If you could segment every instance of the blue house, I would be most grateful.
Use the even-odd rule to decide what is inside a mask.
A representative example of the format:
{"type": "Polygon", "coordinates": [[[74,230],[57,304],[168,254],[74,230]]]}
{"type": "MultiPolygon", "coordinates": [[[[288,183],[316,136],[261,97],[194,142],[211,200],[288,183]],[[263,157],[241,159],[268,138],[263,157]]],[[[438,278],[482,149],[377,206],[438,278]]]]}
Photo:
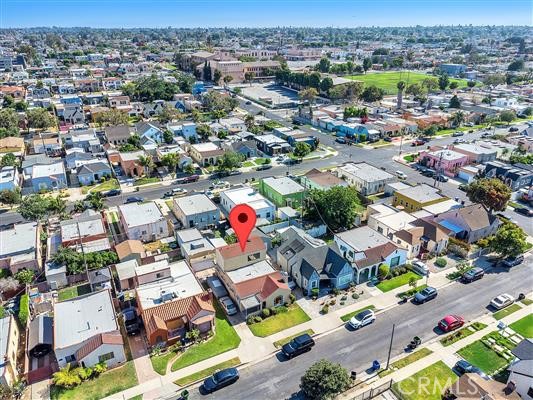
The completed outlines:
{"type": "Polygon", "coordinates": [[[196,124],[193,122],[183,122],[185,123],[173,124],[171,123],[167,124],[167,129],[171,131],[174,136],[181,136],[188,140],[191,138],[197,139],[196,124]]]}
{"type": "Polygon", "coordinates": [[[196,81],[193,85],[192,90],[192,94],[194,95],[198,95],[207,91],[207,89],[206,89],[203,81],[196,81]]]}
{"type": "Polygon", "coordinates": [[[80,185],[91,185],[100,182],[102,178],[110,178],[112,175],[111,167],[107,162],[101,161],[97,161],[81,165],[77,170],[77,175],[80,185]]]}
{"type": "Polygon", "coordinates": [[[141,122],[136,124],[136,129],[139,136],[143,139],[149,139],[158,143],[163,143],[164,139],[164,135],[162,130],[158,127],[151,123],[141,122]]]}
{"type": "Polygon", "coordinates": [[[462,64],[461,64],[444,63],[439,65],[439,67],[440,71],[448,75],[453,76],[458,76],[466,72],[466,65],[462,64]]]}
{"type": "Polygon", "coordinates": [[[32,171],[32,183],[33,191],[36,192],[62,189],[67,187],[67,182],[64,163],[60,160],[59,162],[45,165],[41,164],[34,165],[32,171]]]}
{"type": "Polygon", "coordinates": [[[358,140],[362,140],[360,139],[366,140],[369,134],[368,129],[365,125],[354,123],[345,123],[337,127],[337,136],[341,137],[352,138],[358,140]]]}

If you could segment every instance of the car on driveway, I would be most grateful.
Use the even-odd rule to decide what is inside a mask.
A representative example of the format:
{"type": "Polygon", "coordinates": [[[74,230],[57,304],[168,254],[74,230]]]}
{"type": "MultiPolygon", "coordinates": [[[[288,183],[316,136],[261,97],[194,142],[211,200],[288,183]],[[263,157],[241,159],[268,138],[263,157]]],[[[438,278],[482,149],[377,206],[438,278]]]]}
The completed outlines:
{"type": "Polygon", "coordinates": [[[282,352],[287,358],[291,359],[291,358],[310,350],[315,344],[313,338],[308,334],[303,334],[296,337],[289,342],[282,346],[282,352]]]}
{"type": "Polygon", "coordinates": [[[356,315],[351,318],[348,323],[352,328],[357,329],[358,329],[364,326],[372,323],[376,320],[376,316],[372,310],[363,310],[356,315]]]}
{"type": "Polygon", "coordinates": [[[207,393],[211,393],[222,388],[232,384],[236,382],[239,378],[239,371],[235,368],[228,368],[219,371],[214,374],[210,377],[205,380],[204,381],[201,387],[202,390],[207,393]]]}
{"type": "Polygon", "coordinates": [[[438,293],[436,288],[430,287],[429,286],[417,293],[415,295],[413,298],[413,302],[417,304],[422,304],[435,298],[436,298],[438,293]]]}
{"type": "Polygon", "coordinates": [[[238,310],[233,302],[228,296],[224,296],[219,299],[219,301],[228,316],[234,315],[237,314],[238,310]]]}
{"type": "Polygon", "coordinates": [[[467,271],[462,275],[461,280],[465,283],[470,283],[472,282],[483,278],[485,272],[482,268],[478,267],[475,267],[467,271]]]}
{"type": "Polygon", "coordinates": [[[456,315],[448,315],[439,321],[438,325],[439,329],[441,329],[444,333],[450,332],[463,326],[464,325],[464,321],[463,317],[456,315]]]}
{"type": "Polygon", "coordinates": [[[513,209],[515,212],[525,216],[528,217],[533,217],[533,210],[530,209],[525,207],[521,207],[513,209]]]}
{"type": "Polygon", "coordinates": [[[499,310],[508,306],[514,303],[515,300],[514,297],[507,293],[504,293],[500,295],[491,300],[490,305],[496,309],[499,310]]]}
{"type": "Polygon", "coordinates": [[[124,320],[124,324],[128,335],[132,336],[136,335],[140,333],[140,326],[137,314],[135,308],[132,307],[125,309],[122,312],[124,320]]]}
{"type": "Polygon", "coordinates": [[[398,177],[399,179],[403,180],[407,179],[407,175],[401,171],[397,170],[399,171],[396,171],[395,173],[398,177]]]}
{"type": "Polygon", "coordinates": [[[130,196],[132,197],[128,197],[125,201],[125,204],[136,203],[141,203],[145,200],[141,197],[137,196],[130,196]]]}
{"type": "Polygon", "coordinates": [[[509,268],[516,266],[520,264],[524,261],[524,257],[523,255],[519,255],[515,257],[508,257],[501,261],[500,264],[500,265],[504,267],[509,268]]]}
{"type": "Polygon", "coordinates": [[[452,369],[459,376],[461,376],[466,373],[474,373],[479,375],[480,376],[484,379],[488,379],[490,378],[477,367],[471,364],[465,360],[459,360],[452,369]]]}

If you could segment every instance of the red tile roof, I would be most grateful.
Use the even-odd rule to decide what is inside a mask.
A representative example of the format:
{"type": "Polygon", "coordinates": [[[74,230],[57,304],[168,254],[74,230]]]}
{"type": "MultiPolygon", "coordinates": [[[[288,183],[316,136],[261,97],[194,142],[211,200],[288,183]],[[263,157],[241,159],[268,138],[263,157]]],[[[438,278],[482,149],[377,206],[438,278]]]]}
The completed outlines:
{"type": "Polygon", "coordinates": [[[260,237],[256,236],[250,236],[247,242],[244,253],[242,251],[239,243],[223,246],[217,249],[223,259],[227,259],[242,256],[243,254],[249,254],[264,250],[266,250],[266,246],[260,237]]]}
{"type": "Polygon", "coordinates": [[[82,347],[78,349],[75,355],[76,356],[76,360],[80,361],[94,351],[99,347],[104,344],[119,345],[123,345],[123,338],[119,331],[117,330],[110,332],[106,333],[98,334],[89,339],[82,347]]]}
{"type": "Polygon", "coordinates": [[[258,295],[263,300],[267,298],[278,289],[285,289],[289,290],[288,285],[284,282],[280,273],[276,271],[268,275],[265,275],[235,284],[235,288],[240,298],[245,298],[254,295],[258,295]]]}

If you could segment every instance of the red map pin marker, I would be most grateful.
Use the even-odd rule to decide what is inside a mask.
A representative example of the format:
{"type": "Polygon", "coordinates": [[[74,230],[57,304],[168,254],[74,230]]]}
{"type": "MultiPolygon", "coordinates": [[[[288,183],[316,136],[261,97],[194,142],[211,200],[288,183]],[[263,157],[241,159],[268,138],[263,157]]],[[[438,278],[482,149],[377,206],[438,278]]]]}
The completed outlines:
{"type": "Polygon", "coordinates": [[[229,221],[239,241],[240,246],[242,251],[244,252],[248,238],[255,225],[257,219],[255,210],[248,205],[244,204],[239,204],[232,209],[229,214],[229,221]]]}

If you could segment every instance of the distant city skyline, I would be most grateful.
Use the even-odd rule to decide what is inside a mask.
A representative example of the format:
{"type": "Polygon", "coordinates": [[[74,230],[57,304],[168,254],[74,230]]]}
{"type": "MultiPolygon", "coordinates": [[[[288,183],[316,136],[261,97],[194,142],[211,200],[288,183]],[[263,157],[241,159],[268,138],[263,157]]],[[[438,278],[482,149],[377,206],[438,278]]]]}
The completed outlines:
{"type": "Polygon", "coordinates": [[[207,0],[201,1],[175,0],[0,0],[0,28],[47,27],[51,26],[66,27],[122,28],[207,27],[269,27],[284,26],[335,27],[387,26],[482,25],[533,25],[533,8],[531,0],[470,0],[466,1],[456,0],[441,1],[433,0],[383,0],[379,1],[339,0],[324,1],[320,0],[270,0],[266,1],[238,0],[223,1],[207,0]]]}

